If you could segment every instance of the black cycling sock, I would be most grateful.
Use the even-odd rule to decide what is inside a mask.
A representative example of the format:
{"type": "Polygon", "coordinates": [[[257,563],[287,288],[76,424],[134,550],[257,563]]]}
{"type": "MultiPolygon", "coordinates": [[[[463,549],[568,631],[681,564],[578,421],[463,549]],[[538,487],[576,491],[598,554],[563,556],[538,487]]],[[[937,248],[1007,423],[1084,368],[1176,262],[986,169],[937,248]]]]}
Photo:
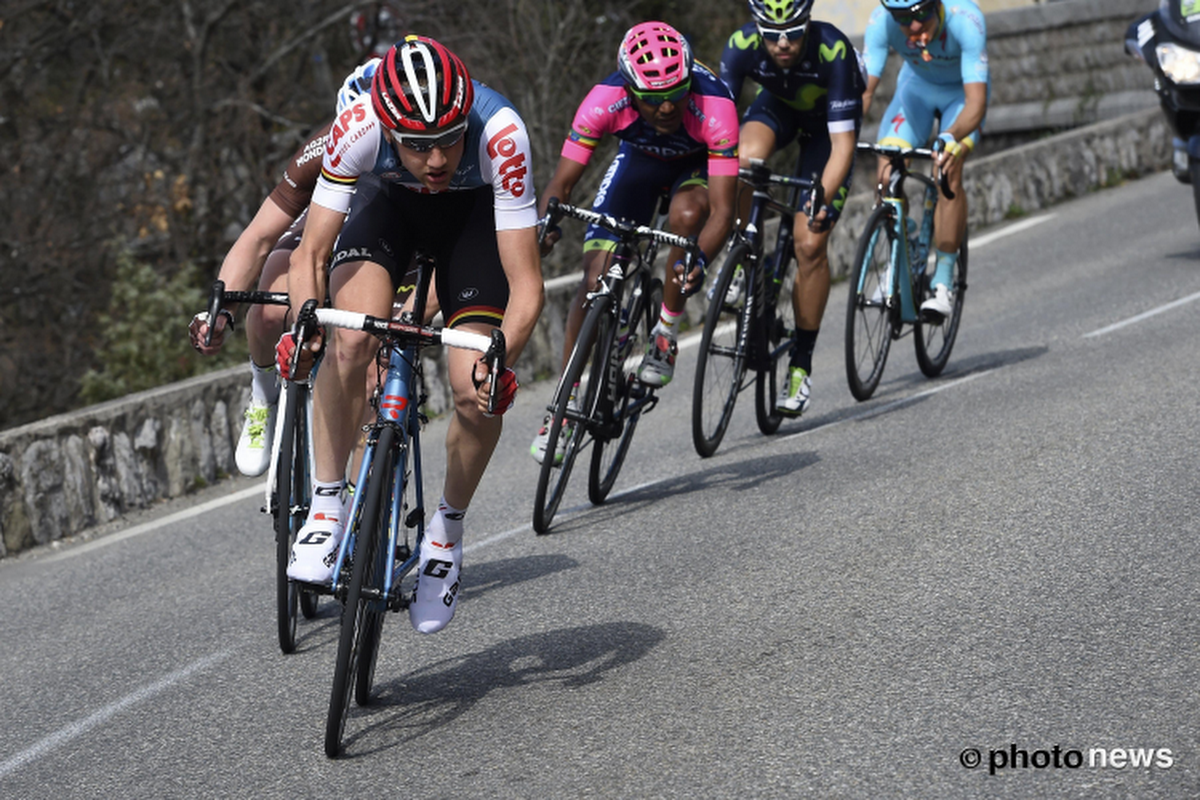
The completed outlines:
{"type": "Polygon", "coordinates": [[[812,358],[819,330],[811,330],[797,329],[796,334],[790,354],[789,367],[804,369],[807,374],[812,375],[812,358]]]}

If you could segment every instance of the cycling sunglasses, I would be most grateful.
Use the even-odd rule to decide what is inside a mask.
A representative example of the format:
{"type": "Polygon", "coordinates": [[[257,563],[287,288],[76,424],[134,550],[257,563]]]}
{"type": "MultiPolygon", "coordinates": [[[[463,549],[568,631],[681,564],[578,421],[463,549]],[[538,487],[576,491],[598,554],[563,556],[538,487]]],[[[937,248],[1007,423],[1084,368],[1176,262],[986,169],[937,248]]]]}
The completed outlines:
{"type": "Polygon", "coordinates": [[[684,83],[670,89],[661,91],[642,91],[630,86],[629,91],[640,101],[655,106],[668,102],[676,105],[687,96],[690,91],[690,79],[684,83]]]}
{"type": "Polygon", "coordinates": [[[465,119],[462,123],[440,134],[434,135],[416,135],[402,134],[395,130],[390,131],[392,136],[396,143],[414,152],[423,153],[429,152],[436,147],[445,150],[457,144],[463,137],[467,129],[467,122],[465,119]]]}
{"type": "Polygon", "coordinates": [[[894,20],[903,27],[907,27],[916,22],[926,22],[937,10],[939,0],[926,0],[904,10],[889,10],[894,20]]]}
{"type": "Polygon", "coordinates": [[[803,24],[788,28],[781,29],[775,28],[767,28],[756,23],[757,29],[760,35],[764,40],[772,43],[776,43],[782,39],[789,41],[797,41],[803,37],[808,25],[806,20],[803,24]]]}

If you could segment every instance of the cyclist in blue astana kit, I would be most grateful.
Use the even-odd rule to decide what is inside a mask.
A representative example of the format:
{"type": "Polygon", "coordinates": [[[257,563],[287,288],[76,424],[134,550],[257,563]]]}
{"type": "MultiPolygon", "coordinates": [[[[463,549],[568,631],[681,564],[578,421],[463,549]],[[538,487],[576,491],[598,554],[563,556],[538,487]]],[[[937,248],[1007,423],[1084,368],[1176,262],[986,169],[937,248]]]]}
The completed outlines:
{"type": "MultiPolygon", "coordinates": [[[[518,113],[502,95],[471,79],[462,61],[438,41],[411,35],[393,46],[376,69],[369,94],[339,114],[329,137],[304,236],[291,258],[288,287],[293,309],[328,292],[334,307],[386,318],[391,316],[394,290],[418,247],[436,258],[436,295],[447,326],[484,334],[498,326],[505,335],[510,367],[531,336],[544,300],[536,231],[537,216],[527,131],[518,113]]],[[[463,518],[501,433],[499,414],[511,407],[518,386],[511,368],[491,377],[478,355],[453,348],[446,352],[455,407],[446,438],[447,460],[442,499],[430,521],[419,553],[418,582],[409,609],[412,626],[424,634],[441,630],[453,617],[461,581],[463,518]],[[486,415],[488,391],[492,380],[499,381],[500,401],[496,419],[486,415]]],[[[287,574],[297,581],[328,583],[345,526],[341,490],[364,407],[366,373],[377,352],[377,340],[365,333],[334,329],[328,340],[329,353],[315,379],[313,418],[315,481],[308,519],[297,536],[287,574]]],[[[297,351],[317,350],[326,342],[323,334],[306,344],[289,332],[279,341],[276,363],[285,374],[297,351]]]]}
{"type": "MultiPolygon", "coordinates": [[[[874,10],[865,33],[866,62],[869,75],[864,99],[867,109],[883,71],[890,47],[905,60],[898,75],[896,92],[881,120],[878,143],[907,147],[923,146],[932,132],[935,115],[941,115],[940,132],[933,148],[941,150],[936,165],[947,176],[954,200],[940,199],[936,207],[934,244],[937,262],[931,284],[935,295],[922,304],[922,314],[937,321],[951,313],[954,300],[950,283],[967,222],[967,200],[962,185],[963,162],[979,141],[987,106],[989,90],[985,19],[978,6],[968,0],[881,0],[883,6],[874,10]]],[[[879,184],[886,184],[887,161],[879,159],[879,184]]]]}
{"type": "MultiPolygon", "coordinates": [[[[822,209],[803,208],[794,220],[794,246],[798,268],[791,299],[798,328],[789,359],[789,374],[776,404],[781,413],[797,417],[811,407],[812,356],[830,289],[831,278],[826,243],[847,199],[862,116],[863,79],[856,51],[846,36],[831,24],[810,20],[814,0],[748,0],[753,20],[729,38],[721,59],[721,76],[736,98],[748,77],[762,88],[743,116],[739,148],[741,164],[748,167],[750,158],[764,159],[800,136],[802,160],[797,175],[804,177],[819,173],[826,200],[822,209]]],[[[750,192],[743,192],[741,216],[744,220],[749,210],[750,192]]]]}

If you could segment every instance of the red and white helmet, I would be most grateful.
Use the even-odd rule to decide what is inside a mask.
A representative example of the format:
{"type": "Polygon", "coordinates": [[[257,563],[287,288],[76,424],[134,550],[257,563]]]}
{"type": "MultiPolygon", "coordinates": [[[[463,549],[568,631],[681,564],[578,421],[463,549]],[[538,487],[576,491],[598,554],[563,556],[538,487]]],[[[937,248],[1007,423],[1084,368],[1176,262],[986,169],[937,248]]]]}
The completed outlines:
{"type": "Polygon", "coordinates": [[[372,102],[377,116],[386,128],[419,134],[443,129],[466,120],[473,101],[473,86],[466,68],[457,56],[434,39],[420,36],[409,36],[391,47],[376,70],[372,83],[372,102]]]}
{"type": "Polygon", "coordinates": [[[635,25],[626,33],[618,50],[618,67],[629,86],[638,91],[659,91],[672,88],[689,80],[692,71],[693,59],[688,42],[675,28],[663,22],[651,21],[635,25]]]}

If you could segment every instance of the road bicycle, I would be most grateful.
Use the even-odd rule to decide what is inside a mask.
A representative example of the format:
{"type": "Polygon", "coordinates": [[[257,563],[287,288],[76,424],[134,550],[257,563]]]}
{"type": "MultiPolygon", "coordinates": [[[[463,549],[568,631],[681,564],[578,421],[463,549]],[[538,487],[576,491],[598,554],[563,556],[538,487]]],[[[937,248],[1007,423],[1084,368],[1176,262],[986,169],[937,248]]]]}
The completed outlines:
{"type": "Polygon", "coordinates": [[[588,481],[588,498],[594,505],[605,502],[623,465],[641,415],[652,410],[658,401],[655,389],[640,382],[636,376],[639,361],[661,311],[663,282],[652,274],[658,246],[678,247],[685,251],[685,269],[689,273],[700,251],[694,237],[684,237],[550,199],[543,231],[551,230],[565,216],[611,230],[618,238],[616,248],[594,291],[587,293],[587,313],[547,411],[551,418],[548,439],[535,494],[533,528],[539,535],[547,532],[560,505],[577,456],[590,445],[592,450],[588,481]],[[563,438],[561,460],[557,455],[563,438]]]}
{"type": "Polygon", "coordinates": [[[755,418],[762,433],[770,435],[779,428],[783,415],[776,409],[777,384],[786,378],[786,362],[797,330],[791,298],[794,279],[793,225],[801,199],[807,191],[811,209],[823,205],[823,191],[818,174],[805,178],[773,174],[761,159],[752,159],[750,166],[739,169],[739,179],[754,189],[746,226],[731,232],[727,255],[710,291],[694,382],[692,409],[692,439],[698,455],[708,458],[716,452],[728,428],[739,392],[749,387],[751,374],[756,388],[755,418]],[[778,229],[772,253],[764,259],[768,215],[778,217],[778,229]],[[773,186],[788,187],[788,202],[779,201],[770,193],[773,186]]]}
{"type": "MultiPolygon", "coordinates": [[[[497,328],[490,335],[421,325],[434,262],[427,254],[418,253],[414,308],[397,319],[384,319],[349,311],[317,308],[311,300],[299,312],[296,327],[297,342],[309,339],[317,324],[372,333],[383,342],[377,362],[382,373],[372,401],[376,419],[366,428],[366,444],[344,536],[338,550],[331,585],[317,589],[328,592],[344,604],[333,681],[325,729],[324,750],[330,759],[339,756],[352,697],[361,706],[369,704],[385,614],[406,609],[412,598],[400,589],[403,578],[417,566],[426,527],[419,431],[425,419],[420,410],[425,399],[420,350],[437,344],[482,352],[493,376],[504,368],[506,352],[504,336],[497,328]]],[[[488,410],[494,412],[499,381],[492,381],[488,410]]]]}
{"type": "Polygon", "coordinates": [[[932,293],[927,272],[932,245],[934,215],[940,191],[949,199],[954,199],[944,172],[936,182],[932,177],[908,169],[908,159],[933,160],[937,152],[923,148],[905,148],[859,142],[858,151],[875,153],[888,159],[892,170],[887,187],[881,187],[881,197],[868,219],[858,245],[851,274],[845,335],[845,362],[850,391],[859,402],[870,398],[879,384],[892,341],[912,331],[918,365],[927,377],[937,377],[947,364],[959,327],[967,286],[968,248],[965,230],[951,284],[954,298],[951,315],[922,315],[920,306],[932,293]],[[923,211],[920,223],[908,215],[908,202],[903,183],[911,177],[923,185],[923,211]]]}
{"type": "MultiPolygon", "coordinates": [[[[296,534],[306,519],[311,498],[311,374],[305,381],[286,381],[280,396],[275,435],[265,491],[264,511],[272,516],[276,547],[276,596],[278,641],[282,653],[289,654],[295,651],[298,611],[307,619],[315,618],[318,608],[318,591],[300,585],[288,578],[286,571],[296,534]]],[[[287,293],[226,291],[224,282],[217,280],[211,287],[209,302],[209,320],[214,319],[228,304],[251,303],[290,305],[287,293]]],[[[211,327],[204,343],[211,343],[211,327]]]]}

